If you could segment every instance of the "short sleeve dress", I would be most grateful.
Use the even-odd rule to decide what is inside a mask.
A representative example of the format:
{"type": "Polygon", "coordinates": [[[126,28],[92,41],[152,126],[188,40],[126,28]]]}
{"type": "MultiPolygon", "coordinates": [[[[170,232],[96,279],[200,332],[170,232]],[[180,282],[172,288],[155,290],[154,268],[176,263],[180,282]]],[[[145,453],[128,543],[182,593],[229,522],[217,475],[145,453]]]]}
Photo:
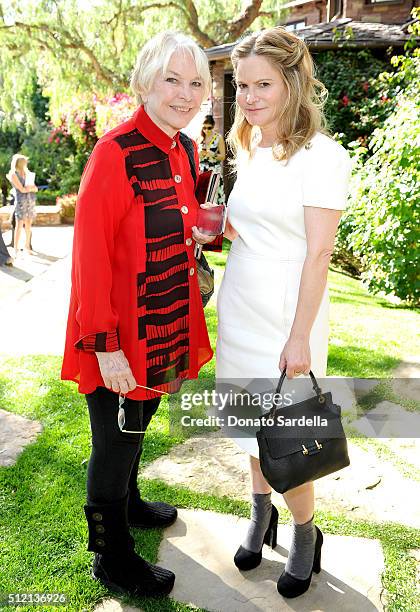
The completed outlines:
{"type": "MultiPolygon", "coordinates": [[[[281,352],[288,338],[296,310],[301,274],[307,248],[304,220],[304,206],[310,206],[343,210],[346,204],[351,167],[350,155],[342,146],[321,132],[317,132],[306,146],[301,148],[287,161],[275,161],[271,148],[257,147],[250,158],[245,152],[239,156],[237,178],[228,203],[229,221],[239,235],[232,243],[218,297],[218,333],[216,353],[216,381],[252,381],[258,379],[278,380],[280,374],[278,365],[281,352]]],[[[327,285],[310,336],[311,368],[317,378],[325,376],[327,367],[329,299],[327,285]]],[[[249,438],[233,438],[245,450],[258,458],[258,446],[254,435],[249,438]]]]}

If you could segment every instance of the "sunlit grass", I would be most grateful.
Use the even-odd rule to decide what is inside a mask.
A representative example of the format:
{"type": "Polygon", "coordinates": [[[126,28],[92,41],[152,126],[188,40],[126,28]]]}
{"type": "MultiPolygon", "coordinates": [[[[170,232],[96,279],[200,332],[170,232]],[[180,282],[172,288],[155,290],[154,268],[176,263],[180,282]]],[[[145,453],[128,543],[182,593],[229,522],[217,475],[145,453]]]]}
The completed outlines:
{"type": "MultiPolygon", "coordinates": [[[[24,358],[3,358],[0,373],[0,408],[41,421],[43,430],[34,443],[25,448],[15,465],[0,469],[0,592],[64,592],[70,600],[67,609],[72,611],[92,610],[97,602],[110,594],[90,577],[91,554],[86,549],[87,529],[83,513],[85,495],[87,462],[90,454],[90,426],[84,397],[79,395],[74,384],[59,381],[60,357],[33,356],[24,358]]],[[[328,375],[386,377],[405,354],[415,354],[418,313],[393,306],[384,300],[370,297],[360,283],[335,272],[330,272],[331,319],[328,375]]],[[[325,532],[378,539],[382,543],[386,566],[382,581],[389,594],[390,612],[416,610],[415,585],[415,562],[409,551],[420,547],[420,536],[418,531],[394,523],[384,524],[356,519],[319,510],[316,521],[325,532]]],[[[146,498],[167,501],[180,507],[206,509],[243,516],[249,516],[249,503],[203,494],[153,480],[141,480],[141,490],[146,498]]],[[[143,464],[152,461],[186,439],[184,434],[174,435],[169,426],[169,407],[165,399],[153,420],[146,436],[143,464]]],[[[137,549],[152,562],[156,561],[161,535],[160,530],[135,533],[137,549]]],[[[158,601],[123,598],[127,602],[152,612],[186,611],[194,608],[166,598],[158,601]]],[[[213,346],[216,334],[216,313],[213,299],[205,311],[213,346]]],[[[226,254],[212,254],[207,257],[215,268],[219,282],[226,254]]],[[[202,369],[201,377],[214,378],[214,359],[202,369]]],[[[287,523],[290,515],[280,508],[280,522],[287,523]]],[[[20,610],[34,610],[22,606],[20,610]]],[[[56,608],[44,608],[50,612],[56,608]]]]}

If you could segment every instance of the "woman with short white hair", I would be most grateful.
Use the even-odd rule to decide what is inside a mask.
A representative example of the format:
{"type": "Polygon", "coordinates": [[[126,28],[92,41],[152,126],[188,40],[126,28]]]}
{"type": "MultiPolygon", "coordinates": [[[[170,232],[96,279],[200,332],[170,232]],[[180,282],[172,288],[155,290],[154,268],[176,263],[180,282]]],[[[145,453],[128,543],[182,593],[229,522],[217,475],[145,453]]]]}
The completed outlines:
{"type": "Polygon", "coordinates": [[[194,257],[194,241],[204,244],[215,238],[200,234],[195,226],[198,208],[194,178],[198,173],[198,155],[195,143],[179,131],[188,125],[209,93],[211,82],[206,56],[194,41],[182,34],[165,32],[150,40],[140,51],[131,81],[139,106],[133,117],[104,135],[97,143],[83,173],[76,210],[73,252],[72,285],[62,377],[77,382],[79,392],[86,395],[92,431],[92,451],[88,467],[86,516],[89,530],[89,550],[94,552],[93,577],[112,590],[138,596],[158,596],[171,592],[175,577],[172,572],[151,564],[135,553],[128,526],[140,528],[164,527],[176,521],[177,509],[167,503],[143,501],[138,490],[137,475],[145,430],[158,407],[162,393],[175,393],[185,379],[196,378],[200,369],[213,355],[206,328],[194,257]]]}

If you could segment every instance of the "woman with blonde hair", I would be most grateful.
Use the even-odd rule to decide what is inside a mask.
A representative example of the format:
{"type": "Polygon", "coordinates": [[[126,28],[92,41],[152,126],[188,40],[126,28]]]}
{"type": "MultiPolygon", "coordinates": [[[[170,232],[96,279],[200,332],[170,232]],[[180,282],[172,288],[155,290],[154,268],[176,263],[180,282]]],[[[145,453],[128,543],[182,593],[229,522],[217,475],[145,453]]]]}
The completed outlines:
{"type": "Polygon", "coordinates": [[[194,253],[195,241],[203,244],[215,238],[199,233],[195,225],[198,209],[194,179],[198,173],[198,153],[193,141],[181,132],[198,112],[212,85],[206,56],[194,41],[180,33],[164,32],[151,39],[140,51],[131,81],[139,106],[134,115],[99,139],[84,169],[77,201],[73,246],[72,283],[65,349],[61,375],[63,379],[75,381],[86,398],[92,431],[92,447],[87,476],[87,501],[84,507],[89,533],[88,550],[95,552],[92,576],[113,591],[138,596],[158,596],[170,593],[175,579],[173,572],[148,562],[136,553],[129,527],[144,529],[166,527],[177,519],[177,508],[163,501],[146,501],[141,497],[137,481],[144,434],[163,394],[176,393],[184,380],[197,377],[200,369],[213,355],[208,336],[197,277],[194,253]]]}
{"type": "Polygon", "coordinates": [[[14,247],[15,255],[19,254],[18,253],[20,238],[23,227],[24,227],[26,236],[25,249],[27,252],[31,252],[31,240],[32,224],[36,216],[36,198],[35,194],[38,190],[37,186],[28,183],[28,158],[20,154],[15,154],[12,158],[10,171],[6,176],[12,184],[14,188],[16,226],[14,236],[14,247]]]}
{"type": "MultiPolygon", "coordinates": [[[[232,60],[237,91],[235,120],[228,139],[235,153],[237,176],[229,201],[229,218],[226,235],[232,242],[218,299],[217,380],[225,380],[277,380],[284,368],[288,379],[313,371],[316,376],[326,376],[328,345],[328,300],[327,273],[341,212],[345,207],[351,165],[348,152],[328,135],[322,110],[327,91],[315,77],[312,59],[303,41],[280,26],[245,38],[232,51],[232,60]]],[[[293,516],[293,538],[286,566],[277,583],[278,592],[286,597],[297,597],[309,588],[313,571],[320,571],[322,532],[313,524],[314,502],[314,485],[309,482],[285,493],[284,499],[293,516]]],[[[234,559],[238,569],[247,570],[257,567],[261,561],[263,543],[276,544],[278,511],[271,503],[271,488],[261,472],[258,447],[255,436],[233,438],[250,456],[252,491],[251,521],[247,534],[234,559]]]]}

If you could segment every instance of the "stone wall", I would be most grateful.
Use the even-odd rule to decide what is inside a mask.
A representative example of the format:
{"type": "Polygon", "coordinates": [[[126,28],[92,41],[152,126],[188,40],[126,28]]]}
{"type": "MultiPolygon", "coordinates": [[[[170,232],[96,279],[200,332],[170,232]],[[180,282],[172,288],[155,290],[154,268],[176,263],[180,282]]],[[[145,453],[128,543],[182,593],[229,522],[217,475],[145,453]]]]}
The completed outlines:
{"type": "MultiPolygon", "coordinates": [[[[56,205],[52,206],[42,206],[36,206],[37,215],[33,225],[38,226],[56,226],[61,224],[62,220],[60,214],[60,207],[56,205]]],[[[9,220],[13,210],[13,206],[0,207],[0,225],[2,232],[12,228],[9,220]]],[[[69,223],[68,218],[64,222],[69,223]]]]}

